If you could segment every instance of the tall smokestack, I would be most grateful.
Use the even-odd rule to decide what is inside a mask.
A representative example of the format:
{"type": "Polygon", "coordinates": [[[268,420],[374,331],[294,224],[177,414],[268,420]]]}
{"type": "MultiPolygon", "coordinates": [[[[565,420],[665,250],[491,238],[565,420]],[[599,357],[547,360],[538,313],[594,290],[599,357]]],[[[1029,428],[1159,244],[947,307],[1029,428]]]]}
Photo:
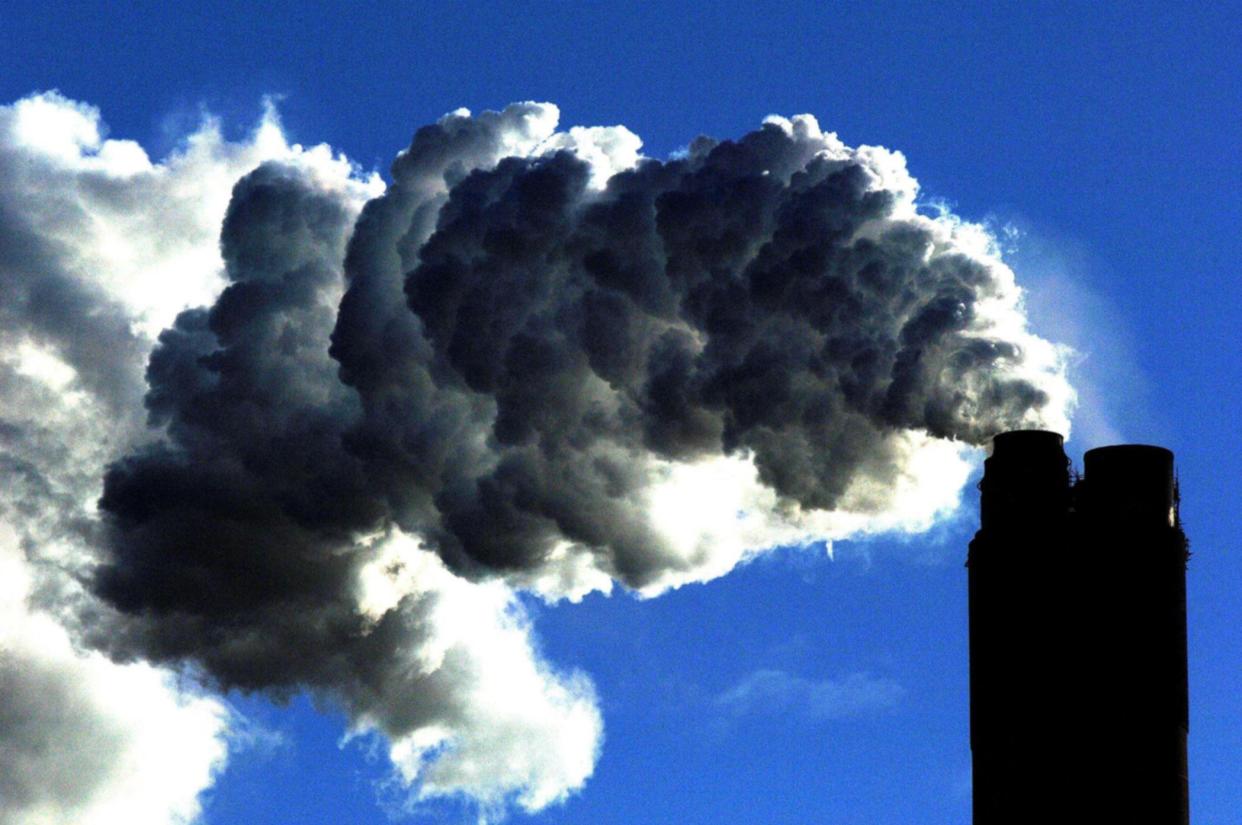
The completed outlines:
{"type": "Polygon", "coordinates": [[[974,825],[1061,822],[1105,822],[1186,825],[1189,820],[1186,744],[1188,722],[1185,590],[1186,541],[1179,524],[1172,452],[1162,448],[1134,444],[1087,451],[1083,477],[1075,482],[1058,433],[1019,430],[995,437],[982,482],[981,526],[968,551],[974,825]]]}

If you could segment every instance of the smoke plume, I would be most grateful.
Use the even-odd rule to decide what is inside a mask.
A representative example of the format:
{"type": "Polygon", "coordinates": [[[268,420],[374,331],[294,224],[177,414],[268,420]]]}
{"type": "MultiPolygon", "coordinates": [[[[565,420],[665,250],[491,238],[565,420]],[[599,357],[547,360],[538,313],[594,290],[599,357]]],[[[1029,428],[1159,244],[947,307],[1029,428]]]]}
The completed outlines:
{"type": "MultiPolygon", "coordinates": [[[[492,812],[512,803],[536,811],[582,786],[594,768],[603,728],[587,676],[557,669],[538,656],[517,592],[567,600],[618,586],[646,595],[719,576],[768,547],[922,528],[956,505],[975,446],[1000,430],[1039,424],[1064,429],[1071,401],[1060,349],[1028,332],[1014,279],[982,227],[922,209],[902,155],[877,147],[849,148],[807,116],[771,119],[738,140],[697,139],[667,161],[641,157],[639,139],[623,127],[558,130],[555,106],[525,102],[476,116],[462,110],[420,129],[395,162],[385,191],[326,150],[287,146],[272,114],[248,145],[212,144],[231,192],[212,214],[205,197],[174,202],[153,182],[178,176],[208,139],[155,168],[135,144],[68,139],[66,156],[109,168],[74,172],[78,187],[106,194],[71,207],[133,223],[145,215],[216,215],[220,246],[207,254],[201,232],[130,247],[150,288],[177,297],[144,307],[124,272],[58,263],[105,247],[17,215],[10,194],[0,221],[0,268],[8,379],[89,421],[105,442],[82,447],[80,431],[3,419],[4,459],[26,475],[25,493],[6,494],[5,513],[37,561],[57,558],[69,577],[47,574],[36,608],[55,612],[81,642],[121,660],[188,669],[215,687],[287,695],[306,688],[346,709],[354,729],[386,735],[395,767],[421,798],[466,793],[492,812]],[[73,462],[31,464],[28,455],[81,452],[73,462]]],[[[54,95],[31,99],[79,129],[97,127],[97,114],[54,95]]],[[[6,193],[31,154],[10,141],[3,156],[6,193]]]]}

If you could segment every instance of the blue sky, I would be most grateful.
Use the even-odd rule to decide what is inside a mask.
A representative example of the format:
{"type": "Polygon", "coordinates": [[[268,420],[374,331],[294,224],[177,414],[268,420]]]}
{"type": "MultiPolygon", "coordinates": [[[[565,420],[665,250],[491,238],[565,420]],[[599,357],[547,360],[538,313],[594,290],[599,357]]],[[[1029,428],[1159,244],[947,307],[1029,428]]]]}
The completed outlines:
{"type": "MultiPolygon", "coordinates": [[[[133,138],[161,157],[209,110],[221,118],[227,135],[243,137],[273,95],[291,140],[327,143],[380,174],[417,128],[462,105],[476,112],[524,99],[558,103],[564,125],[624,124],[643,138],[645,154],[663,158],[701,134],[730,138],[754,129],[767,114],[811,113],[849,145],[878,144],[903,152],[927,203],[940,200],[967,219],[1015,229],[1007,259],[1028,291],[1034,331],[1078,349],[1075,377],[1082,401],[1069,447],[1073,457],[1109,438],[1163,444],[1176,452],[1192,559],[1188,575],[1191,697],[1190,769],[1193,817],[1204,825],[1233,822],[1242,806],[1242,707],[1236,697],[1242,654],[1242,560],[1232,549],[1239,525],[1234,500],[1242,472],[1235,411],[1242,409],[1237,261],[1242,260],[1242,164],[1238,163],[1242,5],[1106,4],[711,3],[498,3],[216,4],[202,10],[157,4],[15,3],[0,18],[0,102],[51,89],[99,107],[113,137],[133,138]]],[[[705,585],[692,585],[651,600],[594,594],[578,604],[527,602],[543,654],[559,667],[581,669],[594,680],[606,730],[593,778],[565,803],[512,821],[538,823],[707,822],[964,823],[969,821],[965,548],[978,496],[968,485],[961,512],[922,536],[838,544],[832,559],[821,548],[774,553],[705,585]]],[[[401,803],[381,756],[363,740],[341,745],[345,722],[300,696],[285,706],[234,696],[257,731],[204,798],[206,824],[385,822],[401,803]]],[[[467,821],[469,807],[438,803],[405,814],[412,822],[467,821]]]]}

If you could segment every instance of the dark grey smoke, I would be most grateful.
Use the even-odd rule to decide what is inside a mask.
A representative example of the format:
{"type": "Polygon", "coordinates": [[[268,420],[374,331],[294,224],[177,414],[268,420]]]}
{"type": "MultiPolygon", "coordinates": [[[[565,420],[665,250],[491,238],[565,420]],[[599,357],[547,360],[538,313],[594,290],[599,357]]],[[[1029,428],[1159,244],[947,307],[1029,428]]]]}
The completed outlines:
{"type": "Polygon", "coordinates": [[[688,566],[646,510],[660,467],[724,455],[749,456],[782,505],[831,511],[861,478],[887,490],[906,469],[895,436],[911,432],[974,443],[1040,414],[1048,394],[1013,370],[1023,359],[1018,342],[981,333],[980,301],[1007,291],[994,269],[937,236],[929,223],[898,211],[902,196],[885,188],[866,161],[774,123],[734,141],[697,140],[683,158],[642,162],[594,189],[592,167],[569,150],[505,156],[538,112],[532,103],[475,118],[454,115],[421,130],[393,167],[394,184],[350,225],[348,209],[290,168],[266,164],[237,184],[220,241],[230,283],[213,307],[185,312],[161,336],[147,368],[147,409],[161,439],[109,467],[101,502],[109,538],[92,589],[125,617],[100,629],[96,641],[118,654],[199,663],[218,683],[250,689],[319,687],[396,734],[435,722],[448,698],[388,700],[406,652],[426,636],[414,595],[376,619],[359,610],[358,577],[374,551],[364,538],[396,529],[419,538],[454,570],[475,580],[502,575],[520,586],[572,559],[634,588],[688,566]]]}
{"type": "MultiPolygon", "coordinates": [[[[510,656],[528,642],[518,623],[505,626],[503,610],[426,574],[378,617],[360,608],[359,572],[379,551],[361,538],[392,522],[384,492],[367,474],[367,462],[350,449],[350,429],[364,419],[358,395],[340,381],[327,349],[341,292],[341,262],[352,221],[338,194],[319,190],[296,168],[269,162],[238,182],[222,230],[221,248],[230,282],[212,308],[186,311],[160,337],[147,369],[149,420],[165,437],[109,467],[100,503],[109,533],[107,562],[95,571],[91,588],[120,614],[83,622],[82,634],[117,657],[195,663],[215,685],[287,696],[306,686],[346,708],[356,729],[377,728],[395,739],[415,731],[449,731],[467,769],[491,758],[499,763],[488,778],[473,777],[448,758],[419,776],[424,788],[449,793],[465,789],[492,805],[521,790],[520,803],[538,808],[574,789],[589,775],[599,734],[590,685],[578,677],[543,672],[531,650],[522,657],[532,671],[499,669],[500,677],[536,678],[549,697],[531,697],[529,684],[513,685],[515,699],[531,704],[532,723],[510,708],[480,708],[474,693],[495,678],[480,659],[489,644],[504,644],[510,656]],[[497,630],[446,629],[437,614],[444,599],[462,598],[481,624],[502,622],[497,630]],[[542,742],[560,724],[581,732],[581,741],[542,742]],[[506,768],[530,747],[546,748],[547,755],[506,768]]],[[[401,766],[412,773],[426,767],[417,751],[401,766]]]]}
{"type": "MultiPolygon", "coordinates": [[[[370,262],[391,255],[394,215],[409,212],[401,186],[366,208],[346,266],[351,280],[332,342],[345,381],[358,389],[368,415],[351,436],[351,446],[387,483],[396,518],[432,541],[458,569],[527,569],[539,566],[558,540],[567,539],[597,554],[599,565],[631,586],[645,585],[668,563],[633,499],[647,483],[642,462],[752,451],[763,482],[806,508],[832,509],[863,465],[900,470],[889,436],[903,429],[978,442],[1046,403],[1043,391],[996,368],[1020,355],[1012,343],[963,335],[973,322],[975,298],[993,287],[990,270],[960,252],[933,256],[930,231],[897,221],[872,239],[854,239],[861,226],[890,217],[893,194],[875,189],[861,163],[814,157],[811,147],[772,124],[735,142],[698,141],[685,160],[648,162],[612,178],[602,194],[588,191],[589,167],[569,153],[506,160],[455,182],[426,243],[399,249],[408,308],[392,306],[397,282],[370,262]]],[[[417,214],[398,222],[400,232],[424,236],[417,214]]],[[[404,162],[421,158],[421,133],[404,162]]]]}
{"type": "Polygon", "coordinates": [[[110,515],[115,538],[109,562],[96,576],[95,591],[123,611],[171,618],[153,621],[141,645],[157,659],[197,656],[224,682],[249,687],[319,682],[321,662],[302,653],[321,636],[358,634],[360,626],[349,589],[357,559],[337,549],[380,516],[365,494],[361,464],[341,448],[341,424],[356,416],[357,400],[339,382],[323,345],[332,325],[348,223],[346,210],[334,198],[309,188],[296,171],[269,163],[239,181],[223,228],[221,247],[230,283],[211,310],[188,310],[162,335],[149,363],[147,405],[152,425],[165,428],[166,439],[110,467],[100,505],[110,515]],[[262,671],[233,649],[247,644],[224,629],[231,626],[242,633],[262,627],[262,671]]]}

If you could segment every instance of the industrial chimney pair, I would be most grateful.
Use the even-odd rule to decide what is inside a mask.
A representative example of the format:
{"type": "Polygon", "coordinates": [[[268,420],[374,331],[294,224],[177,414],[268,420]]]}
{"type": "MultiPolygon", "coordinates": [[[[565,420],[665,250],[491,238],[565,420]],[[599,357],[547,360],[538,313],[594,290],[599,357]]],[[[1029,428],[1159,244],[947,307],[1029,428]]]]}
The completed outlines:
{"type": "Polygon", "coordinates": [[[1185,572],[1188,546],[1179,524],[1172,452],[1158,447],[1130,445],[1094,449],[1085,454],[1083,476],[1074,477],[1058,433],[1019,430],[997,436],[982,479],[981,528],[970,545],[968,558],[974,825],[1009,825],[1074,823],[1184,825],[1189,822],[1186,743],[1188,726],[1185,572]]]}

